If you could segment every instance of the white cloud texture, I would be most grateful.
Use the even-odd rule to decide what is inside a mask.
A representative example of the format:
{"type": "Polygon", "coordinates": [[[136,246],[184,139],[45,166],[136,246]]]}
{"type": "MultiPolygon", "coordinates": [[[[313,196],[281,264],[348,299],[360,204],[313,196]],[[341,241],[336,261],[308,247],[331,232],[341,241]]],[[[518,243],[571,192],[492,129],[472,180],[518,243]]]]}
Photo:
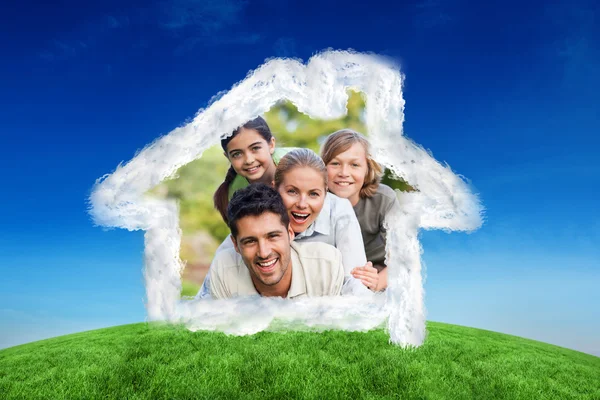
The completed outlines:
{"type": "Polygon", "coordinates": [[[145,271],[148,319],[184,323],[192,330],[218,330],[233,334],[252,334],[262,330],[299,329],[321,330],[326,329],[368,330],[386,323],[392,342],[405,346],[420,346],[425,338],[425,314],[421,265],[421,247],[417,237],[419,228],[471,231],[481,226],[483,207],[463,179],[438,162],[424,149],[403,136],[404,102],[402,95],[402,74],[394,63],[376,55],[343,51],[326,51],[312,57],[305,66],[295,59],[270,59],[198,113],[191,123],[176,129],[147,146],[130,161],[97,181],[90,198],[92,217],[98,225],[145,231],[145,271]],[[388,218],[388,263],[389,287],[386,292],[368,299],[346,297],[305,299],[294,301],[272,298],[221,300],[180,300],[182,263],[179,256],[181,234],[176,202],[145,196],[147,191],[174,174],[182,166],[200,157],[204,151],[243,123],[267,111],[281,99],[289,99],[302,112],[314,118],[327,119],[339,118],[346,114],[347,92],[349,88],[361,91],[366,97],[366,123],[375,158],[419,191],[399,194],[402,210],[388,218]]]}

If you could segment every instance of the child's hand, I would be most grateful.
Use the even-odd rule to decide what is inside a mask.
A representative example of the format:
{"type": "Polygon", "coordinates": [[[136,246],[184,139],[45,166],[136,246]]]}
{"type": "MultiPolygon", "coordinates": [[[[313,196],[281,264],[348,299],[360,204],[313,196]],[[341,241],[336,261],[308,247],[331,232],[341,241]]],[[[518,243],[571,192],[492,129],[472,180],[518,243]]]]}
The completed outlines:
{"type": "Polygon", "coordinates": [[[351,273],[354,278],[361,280],[362,283],[372,291],[376,291],[379,279],[378,271],[373,266],[371,262],[367,262],[364,266],[355,268],[351,270],[351,273]]]}

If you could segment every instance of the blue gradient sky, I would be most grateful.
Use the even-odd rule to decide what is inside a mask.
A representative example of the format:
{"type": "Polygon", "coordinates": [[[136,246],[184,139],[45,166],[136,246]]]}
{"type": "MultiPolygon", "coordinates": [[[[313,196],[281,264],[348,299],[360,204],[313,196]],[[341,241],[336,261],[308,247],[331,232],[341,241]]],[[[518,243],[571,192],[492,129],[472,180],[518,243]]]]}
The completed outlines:
{"type": "Polygon", "coordinates": [[[405,134],[432,151],[434,156],[471,180],[487,208],[485,226],[474,234],[422,232],[427,278],[425,286],[428,319],[511,333],[600,355],[600,214],[598,203],[600,182],[598,94],[600,90],[600,7],[593,1],[504,2],[493,5],[456,1],[430,1],[393,4],[371,1],[361,6],[293,6],[270,0],[259,2],[181,0],[160,2],[64,2],[50,6],[40,2],[23,2],[3,11],[0,21],[3,61],[0,65],[0,168],[3,172],[0,199],[0,348],[67,333],[144,320],[143,233],[95,228],[86,213],[86,199],[95,180],[134,156],[140,148],[188,120],[219,91],[226,90],[271,56],[290,56],[307,60],[313,53],[328,48],[375,52],[397,59],[405,75],[405,134]]]}

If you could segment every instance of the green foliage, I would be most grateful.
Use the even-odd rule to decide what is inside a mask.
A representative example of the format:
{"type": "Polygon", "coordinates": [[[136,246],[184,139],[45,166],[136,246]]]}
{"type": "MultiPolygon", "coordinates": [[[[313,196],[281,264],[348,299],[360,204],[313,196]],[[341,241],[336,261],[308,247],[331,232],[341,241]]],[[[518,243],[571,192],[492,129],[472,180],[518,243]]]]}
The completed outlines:
{"type": "Polygon", "coordinates": [[[216,399],[220,398],[269,399],[300,398],[304,399],[381,398],[426,399],[600,399],[600,358],[555,346],[494,332],[438,323],[428,323],[429,335],[424,345],[418,349],[404,350],[389,343],[389,337],[382,329],[363,333],[355,332],[329,331],[318,334],[309,332],[261,333],[251,336],[236,337],[214,332],[191,332],[182,327],[142,323],[92,331],[45,340],[0,351],[0,391],[2,399],[81,399],[216,399]]]}
{"type": "Polygon", "coordinates": [[[349,128],[362,133],[366,132],[366,127],[364,123],[363,116],[365,104],[364,100],[360,94],[356,92],[349,92],[349,100],[347,106],[347,115],[339,119],[331,120],[320,120],[314,119],[298,111],[296,107],[289,101],[282,101],[264,115],[277,141],[278,147],[298,147],[309,148],[320,154],[320,145],[327,135],[343,128],[349,128]]]}
{"type": "Polygon", "coordinates": [[[180,207],[180,226],[184,235],[200,230],[210,232],[216,240],[221,241],[229,234],[229,230],[213,206],[212,196],[223,180],[229,166],[228,162],[224,155],[220,145],[215,145],[204,152],[202,157],[180,168],[177,174],[177,178],[166,181],[162,184],[166,190],[166,197],[178,199],[180,207]]]}
{"type": "Polygon", "coordinates": [[[182,298],[184,297],[188,297],[190,298],[196,296],[201,286],[195,283],[188,280],[183,280],[182,283],[182,289],[181,294],[182,298]]]}
{"type": "Polygon", "coordinates": [[[415,189],[402,179],[393,175],[389,169],[385,169],[384,174],[381,180],[382,183],[394,189],[407,192],[410,191],[414,191],[415,189]]]}

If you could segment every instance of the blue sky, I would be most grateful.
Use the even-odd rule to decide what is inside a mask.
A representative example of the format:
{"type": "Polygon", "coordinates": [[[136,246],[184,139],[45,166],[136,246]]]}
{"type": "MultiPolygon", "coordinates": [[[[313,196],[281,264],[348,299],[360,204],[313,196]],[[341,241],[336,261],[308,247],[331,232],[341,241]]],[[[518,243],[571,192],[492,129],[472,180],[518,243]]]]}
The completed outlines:
{"type": "Polygon", "coordinates": [[[258,2],[181,0],[158,2],[62,2],[59,6],[26,1],[2,12],[0,28],[3,61],[0,65],[0,167],[2,171],[0,251],[0,348],[67,333],[144,320],[143,233],[95,228],[87,214],[86,200],[95,180],[132,158],[137,150],[190,119],[212,96],[239,81],[268,58],[284,55],[303,59],[328,48],[374,52],[396,59],[405,75],[405,133],[470,180],[486,206],[486,224],[474,234],[431,232],[421,233],[427,276],[425,287],[428,319],[511,333],[600,355],[600,212],[598,207],[600,126],[597,94],[600,89],[600,7],[593,1],[521,2],[475,4],[459,1],[429,1],[395,4],[371,1],[363,5],[290,5],[271,0],[258,2]]]}

